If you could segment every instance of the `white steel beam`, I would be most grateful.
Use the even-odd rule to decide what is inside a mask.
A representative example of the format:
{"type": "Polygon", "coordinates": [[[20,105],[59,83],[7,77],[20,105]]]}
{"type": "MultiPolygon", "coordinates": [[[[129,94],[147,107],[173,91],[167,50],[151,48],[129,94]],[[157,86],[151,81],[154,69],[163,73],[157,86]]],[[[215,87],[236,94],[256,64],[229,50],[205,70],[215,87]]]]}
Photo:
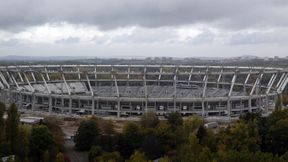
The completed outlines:
{"type": "Polygon", "coordinates": [[[282,93],[282,92],[286,86],[288,81],[288,73],[287,73],[279,87],[277,91],[279,92],[277,93],[282,93]]]}
{"type": "Polygon", "coordinates": [[[276,79],[278,74],[276,73],[274,74],[273,74],[267,86],[268,86],[267,90],[266,91],[266,95],[269,94],[270,91],[276,79]]]}
{"type": "Polygon", "coordinates": [[[34,94],[35,90],[35,89],[31,84],[25,72],[23,72],[24,77],[26,81],[34,94]]]}
{"type": "Polygon", "coordinates": [[[71,95],[71,90],[69,86],[66,81],[65,76],[62,72],[61,76],[62,74],[62,78],[64,82],[64,84],[68,92],[68,95],[71,95]]]}
{"type": "Polygon", "coordinates": [[[40,74],[45,86],[48,93],[49,94],[51,94],[50,88],[49,87],[46,81],[46,80],[41,72],[40,73],[40,74]]]}
{"type": "Polygon", "coordinates": [[[252,96],[254,92],[257,85],[259,85],[260,81],[261,82],[263,75],[263,73],[260,73],[257,78],[256,81],[255,81],[253,86],[250,92],[250,96],[252,96]]]}
{"type": "Polygon", "coordinates": [[[48,73],[47,67],[45,67],[45,71],[46,75],[48,81],[50,81],[50,77],[48,73]]]}
{"type": "Polygon", "coordinates": [[[88,74],[86,74],[86,77],[88,85],[90,90],[91,96],[94,96],[94,94],[90,81],[88,74]]]}
{"type": "Polygon", "coordinates": [[[10,85],[9,84],[4,76],[0,70],[0,78],[1,78],[3,83],[7,86],[8,89],[10,89],[10,85]]]}
{"type": "Polygon", "coordinates": [[[228,97],[231,97],[231,95],[233,91],[234,86],[236,79],[237,75],[235,71],[235,75],[234,73],[232,80],[231,81],[230,91],[229,89],[228,97]]]}
{"type": "Polygon", "coordinates": [[[193,71],[194,71],[194,68],[192,67],[189,75],[188,82],[190,83],[193,71]]]}
{"type": "Polygon", "coordinates": [[[283,73],[276,86],[276,88],[280,88],[279,87],[282,81],[285,76],[285,73],[283,73]]]}
{"type": "Polygon", "coordinates": [[[11,75],[12,79],[17,88],[19,87],[19,86],[14,76],[13,75],[12,73],[11,75]]]}

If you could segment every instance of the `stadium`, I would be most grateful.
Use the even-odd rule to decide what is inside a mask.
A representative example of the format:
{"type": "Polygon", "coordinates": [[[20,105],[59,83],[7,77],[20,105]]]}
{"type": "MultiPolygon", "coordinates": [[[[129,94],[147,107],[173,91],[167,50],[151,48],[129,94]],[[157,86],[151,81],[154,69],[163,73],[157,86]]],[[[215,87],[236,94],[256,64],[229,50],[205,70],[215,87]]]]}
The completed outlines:
{"type": "Polygon", "coordinates": [[[212,66],[157,65],[31,65],[29,66],[0,66],[0,100],[6,104],[15,103],[21,110],[25,110],[64,114],[86,114],[124,116],[138,116],[148,111],[153,111],[160,115],[165,115],[169,113],[177,111],[183,115],[197,114],[204,117],[213,116],[238,116],[246,112],[268,112],[274,108],[277,99],[283,91],[288,81],[288,70],[283,68],[263,67],[212,66]]]}

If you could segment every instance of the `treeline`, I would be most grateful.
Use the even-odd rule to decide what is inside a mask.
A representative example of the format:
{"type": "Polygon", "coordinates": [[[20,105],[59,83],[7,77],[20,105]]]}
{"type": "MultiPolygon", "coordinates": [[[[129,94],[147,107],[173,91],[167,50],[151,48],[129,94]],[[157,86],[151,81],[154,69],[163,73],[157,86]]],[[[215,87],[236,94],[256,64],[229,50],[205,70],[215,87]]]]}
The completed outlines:
{"type": "Polygon", "coordinates": [[[75,149],[80,150],[89,150],[89,158],[90,162],[146,162],[158,159],[162,162],[223,162],[288,162],[288,110],[277,110],[267,117],[263,117],[259,114],[249,113],[241,117],[238,122],[224,128],[220,128],[216,130],[207,129],[203,126],[204,122],[200,117],[193,116],[183,120],[179,113],[171,113],[168,117],[167,121],[160,121],[156,115],[151,112],[144,114],[141,118],[140,122],[129,122],[125,124],[122,132],[117,134],[111,121],[104,121],[94,117],[83,121],[81,123],[75,137],[75,149]]]}
{"type": "Polygon", "coordinates": [[[45,119],[39,124],[31,126],[32,125],[24,125],[20,124],[20,115],[15,104],[11,104],[7,111],[7,118],[4,118],[5,110],[6,112],[5,104],[0,102],[0,157],[10,156],[9,162],[41,162],[39,161],[48,162],[65,162],[64,155],[61,153],[63,141],[63,134],[59,126],[52,120],[47,120],[45,119]],[[16,158],[11,158],[13,154],[16,158]]]}

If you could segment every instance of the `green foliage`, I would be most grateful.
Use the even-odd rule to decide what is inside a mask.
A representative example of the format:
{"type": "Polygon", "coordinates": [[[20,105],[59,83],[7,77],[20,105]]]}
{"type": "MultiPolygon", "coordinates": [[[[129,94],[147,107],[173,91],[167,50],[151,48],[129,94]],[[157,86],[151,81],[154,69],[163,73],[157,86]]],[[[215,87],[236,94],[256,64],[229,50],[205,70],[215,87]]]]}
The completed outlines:
{"type": "Polygon", "coordinates": [[[19,132],[17,138],[17,143],[16,152],[16,156],[17,154],[19,158],[22,159],[28,158],[30,151],[30,143],[29,143],[31,132],[31,127],[26,125],[21,125],[19,128],[19,132]]]}
{"type": "MultiPolygon", "coordinates": [[[[154,113],[148,113],[143,115],[139,124],[136,122],[129,122],[124,125],[123,132],[118,134],[108,135],[110,133],[104,133],[103,128],[90,138],[94,146],[89,150],[89,157],[90,161],[120,161],[126,158],[126,162],[141,161],[145,162],[150,160],[159,159],[163,162],[173,161],[190,162],[253,162],[257,161],[266,162],[286,162],[288,159],[288,146],[286,146],[288,142],[288,110],[277,110],[267,117],[263,117],[259,114],[249,113],[240,117],[239,121],[224,128],[220,128],[216,130],[203,128],[204,122],[202,118],[195,116],[189,117],[183,121],[180,114],[174,113],[170,114],[167,121],[160,121],[154,113]]],[[[96,127],[100,119],[95,119],[96,127]]],[[[109,126],[110,131],[114,126],[109,126]]],[[[89,126],[85,130],[91,130],[89,126]]],[[[89,137],[81,139],[85,140],[89,137]]]]}
{"type": "Polygon", "coordinates": [[[147,158],[144,153],[141,152],[137,150],[134,152],[135,153],[131,155],[130,159],[125,162],[149,162],[147,159],[147,158]]]}
{"type": "Polygon", "coordinates": [[[89,150],[94,143],[97,143],[97,139],[99,136],[100,129],[99,131],[99,129],[96,121],[92,119],[88,119],[90,120],[85,120],[81,122],[79,127],[76,133],[74,140],[75,144],[75,148],[78,150],[89,150]]]}
{"type": "Polygon", "coordinates": [[[4,143],[5,136],[5,132],[4,130],[5,126],[5,122],[3,116],[4,118],[5,108],[6,110],[5,105],[5,104],[1,102],[0,103],[0,131],[1,129],[0,134],[0,145],[3,141],[4,143]]]}
{"type": "Polygon", "coordinates": [[[59,152],[56,156],[56,161],[54,162],[65,162],[63,153],[61,153],[59,152]]]}
{"type": "Polygon", "coordinates": [[[207,131],[205,127],[203,126],[204,125],[200,126],[198,130],[196,135],[199,140],[199,144],[200,142],[202,144],[204,139],[207,135],[207,131]]]}
{"type": "Polygon", "coordinates": [[[103,120],[102,124],[100,126],[102,133],[108,135],[114,135],[116,133],[114,129],[114,125],[112,121],[110,120],[105,121],[107,120],[103,120]]]}
{"type": "Polygon", "coordinates": [[[159,162],[172,162],[172,160],[168,157],[166,156],[161,158],[160,157],[159,162]]]}
{"type": "Polygon", "coordinates": [[[4,118],[5,108],[5,104],[1,102],[0,103],[0,157],[4,156],[6,151],[4,151],[8,148],[5,147],[5,123],[4,118]]]}
{"type": "Polygon", "coordinates": [[[143,128],[154,128],[159,124],[159,120],[155,112],[148,112],[146,113],[141,116],[140,123],[143,128]]]}
{"type": "Polygon", "coordinates": [[[98,146],[92,146],[88,154],[88,158],[90,162],[93,162],[97,160],[95,159],[103,153],[103,152],[102,148],[98,146]]]}
{"type": "Polygon", "coordinates": [[[14,154],[16,149],[18,132],[19,132],[19,126],[18,128],[19,122],[19,117],[18,110],[15,104],[16,103],[13,103],[8,110],[7,114],[8,116],[6,122],[6,139],[9,145],[9,148],[12,154],[14,154]]]}
{"type": "Polygon", "coordinates": [[[122,159],[121,154],[120,156],[119,152],[115,151],[116,152],[111,152],[105,153],[98,157],[96,159],[97,162],[120,162],[122,159]]]}
{"type": "Polygon", "coordinates": [[[47,127],[48,126],[41,125],[37,125],[39,126],[34,126],[32,129],[30,139],[30,149],[32,156],[33,154],[35,158],[34,160],[36,161],[42,159],[43,153],[51,147],[53,143],[53,137],[51,133],[47,127]]]}
{"type": "Polygon", "coordinates": [[[288,140],[288,118],[284,119],[282,119],[277,122],[276,123],[276,124],[270,127],[269,132],[271,139],[271,148],[272,152],[276,154],[276,153],[282,155],[280,154],[284,154],[288,149],[288,144],[287,146],[288,140]]]}
{"type": "Polygon", "coordinates": [[[63,134],[61,127],[60,129],[60,125],[59,127],[61,121],[58,120],[58,119],[51,117],[46,117],[44,120],[44,125],[46,125],[51,132],[53,137],[53,142],[56,147],[55,149],[57,149],[56,152],[59,152],[64,143],[64,132],[63,134]]]}
{"type": "Polygon", "coordinates": [[[153,134],[149,134],[151,135],[146,135],[143,140],[142,143],[142,148],[145,154],[150,159],[155,159],[162,156],[164,154],[164,150],[163,146],[160,142],[159,138],[158,138],[153,134]]]}
{"type": "Polygon", "coordinates": [[[167,119],[168,124],[173,128],[171,129],[176,129],[177,127],[182,126],[183,122],[183,120],[181,114],[178,112],[173,112],[169,114],[167,118],[167,119]]]}
{"type": "Polygon", "coordinates": [[[246,123],[256,121],[254,120],[259,120],[261,117],[261,113],[256,113],[249,112],[245,113],[245,114],[240,116],[240,120],[242,120],[246,122],[246,123]]]}
{"type": "Polygon", "coordinates": [[[185,132],[187,135],[193,132],[197,131],[200,126],[204,125],[204,122],[202,118],[198,116],[194,115],[195,116],[191,116],[185,120],[184,121],[183,125],[185,132]]]}

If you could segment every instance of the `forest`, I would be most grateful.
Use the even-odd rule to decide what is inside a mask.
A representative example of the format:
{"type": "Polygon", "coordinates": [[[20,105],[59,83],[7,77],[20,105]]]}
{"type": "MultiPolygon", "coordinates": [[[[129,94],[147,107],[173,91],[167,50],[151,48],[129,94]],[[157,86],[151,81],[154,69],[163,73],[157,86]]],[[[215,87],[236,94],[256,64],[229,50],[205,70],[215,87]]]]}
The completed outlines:
{"type": "MultiPolygon", "coordinates": [[[[204,125],[204,121],[201,117],[194,115],[184,119],[180,113],[175,112],[168,115],[166,120],[160,120],[154,112],[147,112],[141,117],[139,121],[129,121],[125,123],[121,131],[115,129],[114,121],[106,120],[93,116],[88,118],[83,118],[74,137],[75,146],[75,150],[82,152],[88,152],[88,158],[90,162],[148,162],[156,160],[163,162],[252,162],[284,162],[288,161],[288,109],[282,108],[277,109],[267,117],[263,117],[260,113],[247,113],[241,116],[238,121],[229,124],[223,125],[216,129],[207,129],[204,125]]],[[[63,132],[56,121],[46,118],[41,123],[34,125],[24,125],[19,122],[20,115],[15,104],[11,104],[6,110],[5,104],[0,103],[0,157],[15,155],[14,158],[8,159],[8,161],[25,162],[67,162],[71,160],[63,154],[63,132]],[[4,118],[5,110],[7,115],[4,118]]],[[[283,103],[286,103],[287,96],[283,95],[283,103]]]]}
{"type": "Polygon", "coordinates": [[[155,160],[162,162],[220,162],[281,162],[288,161],[288,110],[275,110],[269,117],[261,117],[261,113],[248,113],[240,117],[239,121],[217,130],[207,129],[203,126],[204,122],[199,116],[192,116],[184,120],[179,113],[171,113],[166,121],[159,120],[155,113],[149,112],[142,116],[140,122],[129,122],[125,124],[122,132],[115,132],[112,121],[103,121],[95,117],[82,121],[76,134],[75,139],[75,149],[89,151],[89,162],[96,162],[121,161],[130,162],[149,162],[155,160]]]}

